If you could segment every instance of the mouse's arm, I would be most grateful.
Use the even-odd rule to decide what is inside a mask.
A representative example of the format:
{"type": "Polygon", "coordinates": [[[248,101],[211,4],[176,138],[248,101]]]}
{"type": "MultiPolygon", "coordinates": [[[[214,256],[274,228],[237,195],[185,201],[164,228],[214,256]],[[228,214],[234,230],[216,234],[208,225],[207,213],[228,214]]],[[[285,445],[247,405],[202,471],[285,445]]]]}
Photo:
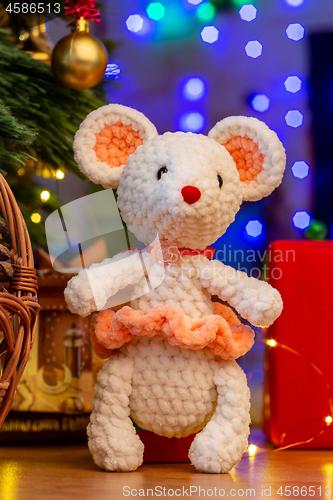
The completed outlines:
{"type": "Polygon", "coordinates": [[[68,283],[64,293],[67,304],[70,311],[81,316],[86,316],[95,311],[101,310],[108,299],[127,286],[138,283],[143,277],[145,273],[145,266],[142,262],[142,259],[146,260],[143,251],[140,258],[139,252],[127,251],[119,254],[111,258],[105,259],[101,264],[93,264],[90,268],[81,270],[79,274],[71,279],[68,283]]]}
{"type": "Polygon", "coordinates": [[[258,326],[269,326],[281,314],[283,306],[282,300],[279,292],[267,283],[248,276],[245,272],[239,271],[216,260],[210,261],[205,258],[198,260],[195,266],[198,271],[198,276],[202,286],[208,290],[211,295],[217,295],[221,300],[226,301],[244,318],[252,324],[258,326]]]}

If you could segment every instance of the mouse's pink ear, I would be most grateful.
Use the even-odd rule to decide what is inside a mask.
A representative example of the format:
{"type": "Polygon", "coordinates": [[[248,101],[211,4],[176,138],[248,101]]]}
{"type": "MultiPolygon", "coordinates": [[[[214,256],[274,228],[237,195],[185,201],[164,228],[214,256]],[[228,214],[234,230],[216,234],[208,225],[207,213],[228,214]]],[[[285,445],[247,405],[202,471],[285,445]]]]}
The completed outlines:
{"type": "Polygon", "coordinates": [[[225,147],[232,157],[236,165],[242,186],[243,200],[254,201],[258,200],[270,194],[281,182],[285,167],[286,161],[285,150],[276,133],[269,129],[267,125],[255,118],[251,118],[240,116],[233,116],[224,119],[217,123],[207,135],[225,147]]]}
{"type": "Polygon", "coordinates": [[[109,104],[91,112],[81,124],[80,128],[76,134],[73,145],[75,159],[81,171],[93,182],[107,188],[117,188],[129,156],[143,143],[157,134],[156,128],[142,113],[131,108],[116,104],[109,104]]]}

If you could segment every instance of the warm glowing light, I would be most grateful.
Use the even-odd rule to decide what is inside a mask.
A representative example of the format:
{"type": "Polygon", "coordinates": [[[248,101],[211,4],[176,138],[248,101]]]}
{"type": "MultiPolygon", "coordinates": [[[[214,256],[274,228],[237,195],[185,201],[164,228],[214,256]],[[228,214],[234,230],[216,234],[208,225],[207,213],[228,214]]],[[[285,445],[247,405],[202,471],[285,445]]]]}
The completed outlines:
{"type": "Polygon", "coordinates": [[[3,461],[0,467],[1,487],[1,500],[14,500],[17,498],[17,494],[19,490],[19,485],[21,474],[22,474],[21,467],[17,462],[9,461],[3,461]]]}
{"type": "Polygon", "coordinates": [[[17,175],[19,176],[23,176],[24,175],[26,170],[24,169],[26,168],[22,167],[17,171],[17,175]]]}
{"type": "Polygon", "coordinates": [[[50,178],[51,176],[51,172],[49,168],[44,168],[41,173],[41,175],[45,178],[50,178]]]}
{"type": "Polygon", "coordinates": [[[42,201],[45,202],[48,200],[49,200],[50,196],[50,192],[45,190],[46,191],[42,191],[40,195],[42,201]]]}
{"type": "MultiPolygon", "coordinates": [[[[325,479],[328,480],[332,479],[333,475],[333,463],[327,462],[329,463],[325,463],[321,468],[321,469],[326,477],[325,479]]],[[[330,483],[331,485],[331,480],[330,483]]]]}
{"type": "Polygon", "coordinates": [[[31,221],[36,224],[41,222],[42,218],[40,214],[38,213],[33,213],[31,216],[31,221]]]}
{"type": "Polygon", "coordinates": [[[256,445],[252,444],[251,443],[248,447],[248,452],[250,456],[254,456],[257,452],[258,451],[258,447],[256,445]]]}
{"type": "Polygon", "coordinates": [[[55,173],[55,177],[60,180],[64,178],[65,175],[63,171],[61,170],[57,170],[55,173]]]}
{"type": "Polygon", "coordinates": [[[330,425],[332,422],[333,421],[332,416],[327,416],[326,418],[325,416],[325,421],[327,425],[330,425]]]}
{"type": "Polygon", "coordinates": [[[275,347],[277,344],[276,340],[272,339],[268,339],[267,341],[266,339],[266,344],[270,346],[271,347],[275,347]]]}

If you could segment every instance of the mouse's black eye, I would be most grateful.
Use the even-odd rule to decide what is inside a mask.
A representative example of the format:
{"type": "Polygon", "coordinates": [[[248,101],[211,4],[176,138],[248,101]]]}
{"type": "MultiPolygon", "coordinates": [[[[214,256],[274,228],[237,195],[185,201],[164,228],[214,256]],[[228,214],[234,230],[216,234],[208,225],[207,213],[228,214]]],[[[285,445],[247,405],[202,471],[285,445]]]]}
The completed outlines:
{"type": "Polygon", "coordinates": [[[160,180],[162,175],[163,175],[163,174],[168,172],[168,170],[166,166],[162,167],[158,170],[157,175],[158,180],[160,180]]]}
{"type": "Polygon", "coordinates": [[[217,175],[218,180],[219,184],[220,189],[221,188],[223,184],[223,180],[221,176],[218,174],[217,175]]]}

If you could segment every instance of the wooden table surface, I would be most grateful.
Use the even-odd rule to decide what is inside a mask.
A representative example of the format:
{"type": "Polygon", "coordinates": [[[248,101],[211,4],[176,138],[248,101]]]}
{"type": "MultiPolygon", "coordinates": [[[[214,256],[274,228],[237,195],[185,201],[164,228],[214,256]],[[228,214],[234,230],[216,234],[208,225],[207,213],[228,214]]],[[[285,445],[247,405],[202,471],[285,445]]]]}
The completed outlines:
{"type": "Polygon", "coordinates": [[[169,498],[173,497],[199,499],[206,498],[267,498],[280,499],[288,497],[333,499],[333,450],[317,450],[313,451],[297,450],[275,451],[273,447],[267,444],[259,431],[252,431],[250,441],[259,445],[259,455],[249,458],[243,458],[229,474],[219,475],[198,473],[191,464],[143,464],[137,471],[129,473],[109,473],[100,470],[94,465],[86,444],[59,444],[31,446],[0,446],[0,500],[22,500],[85,499],[109,500],[139,497],[169,498]]]}

